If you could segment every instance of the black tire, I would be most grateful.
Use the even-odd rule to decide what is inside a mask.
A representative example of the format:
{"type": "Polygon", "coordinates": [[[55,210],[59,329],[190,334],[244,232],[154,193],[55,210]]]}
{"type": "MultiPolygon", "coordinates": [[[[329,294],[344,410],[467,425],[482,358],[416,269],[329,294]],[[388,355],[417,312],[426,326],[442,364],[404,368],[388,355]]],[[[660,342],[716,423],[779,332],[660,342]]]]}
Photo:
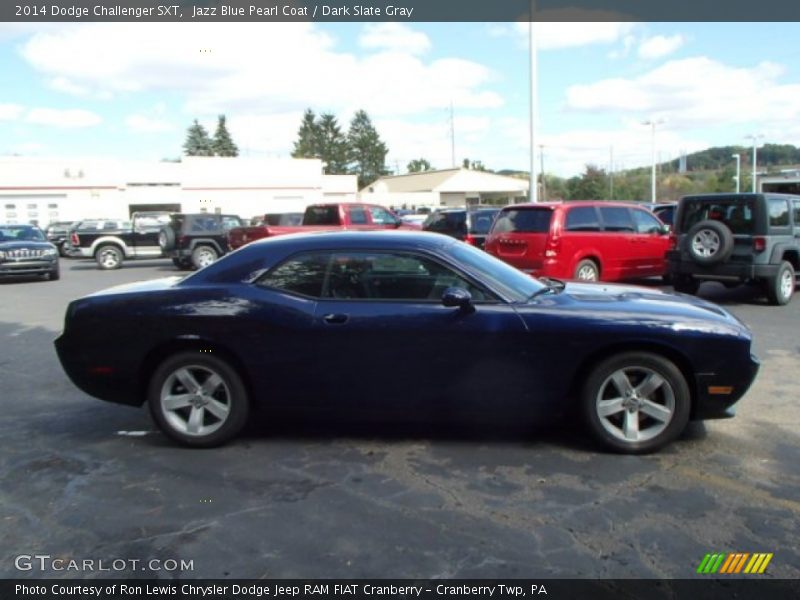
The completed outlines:
{"type": "Polygon", "coordinates": [[[48,275],[48,279],[51,281],[56,281],[60,279],[60,267],[57,263],[55,267],[48,275]]]}
{"type": "Polygon", "coordinates": [[[124,261],[124,254],[122,250],[119,246],[112,244],[106,244],[97,248],[95,255],[95,259],[99,268],[103,270],[109,270],[121,268],[124,261]]]}
{"type": "Polygon", "coordinates": [[[174,266],[181,270],[191,270],[192,266],[191,260],[186,258],[172,258],[172,263],[173,261],[174,266]]]}
{"type": "Polygon", "coordinates": [[[678,276],[674,278],[673,287],[674,291],[681,293],[692,295],[696,295],[700,286],[700,282],[689,276],[678,276]]]}
{"type": "Polygon", "coordinates": [[[646,352],[625,352],[612,357],[594,366],[581,391],[580,408],[584,421],[593,437],[607,449],[626,454],[641,454],[655,451],[677,438],[685,428],[690,416],[691,398],[689,387],[682,373],[672,362],[660,355],[646,352]]]}
{"type": "Polygon", "coordinates": [[[770,304],[781,306],[788,304],[793,296],[796,284],[796,276],[792,264],[787,261],[782,261],[775,276],[765,281],[766,293],[767,298],[770,304]]]}
{"type": "Polygon", "coordinates": [[[161,228],[160,232],[158,237],[159,245],[163,251],[167,251],[173,249],[175,246],[175,233],[171,226],[166,226],[161,228]]]}
{"type": "Polygon", "coordinates": [[[249,415],[250,405],[246,388],[239,374],[225,360],[199,351],[183,352],[166,359],[156,370],[151,378],[148,390],[148,404],[154,420],[161,430],[170,438],[186,446],[201,448],[218,446],[234,438],[246,424],[249,415]],[[170,409],[161,400],[166,397],[179,398],[187,396],[186,405],[170,409]],[[186,377],[178,373],[187,373],[192,377],[188,380],[197,384],[197,393],[191,395],[184,383],[186,377]],[[203,392],[203,387],[214,374],[219,378],[219,383],[208,393],[203,392]],[[193,422],[199,411],[198,419],[193,422]]]}
{"type": "Polygon", "coordinates": [[[191,263],[196,269],[200,269],[211,264],[217,260],[219,256],[218,251],[212,246],[203,244],[195,247],[193,251],[192,250],[191,263]]]}
{"type": "Polygon", "coordinates": [[[711,265],[723,262],[729,257],[733,250],[734,242],[733,233],[724,223],[714,220],[704,220],[691,227],[684,238],[684,250],[695,263],[702,265],[711,265]]]}
{"type": "Polygon", "coordinates": [[[583,259],[577,265],[574,274],[574,279],[584,281],[599,281],[600,275],[600,269],[598,265],[594,260],[588,259],[583,259]],[[591,276],[588,274],[594,274],[591,276]]]}

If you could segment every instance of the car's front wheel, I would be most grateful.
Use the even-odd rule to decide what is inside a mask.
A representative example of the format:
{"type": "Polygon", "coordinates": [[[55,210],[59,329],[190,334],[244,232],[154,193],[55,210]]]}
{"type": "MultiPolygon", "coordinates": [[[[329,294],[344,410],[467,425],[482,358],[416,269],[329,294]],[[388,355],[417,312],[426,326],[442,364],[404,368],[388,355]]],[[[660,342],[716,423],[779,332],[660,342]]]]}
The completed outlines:
{"type": "Polygon", "coordinates": [[[773,277],[766,281],[766,292],[767,298],[772,305],[785,305],[789,303],[795,291],[796,277],[792,264],[787,261],[783,261],[779,267],[777,274],[773,277]]]}
{"type": "Polygon", "coordinates": [[[600,363],[591,372],[582,390],[581,407],[585,421],[594,437],[605,447],[621,453],[638,454],[655,451],[675,439],[684,429],[689,419],[691,400],[689,388],[685,378],[679,369],[669,360],[659,355],[645,352],[627,352],[619,354],[600,363]]]}
{"type": "Polygon", "coordinates": [[[165,434],[184,445],[196,447],[212,447],[225,443],[237,435],[245,425],[249,412],[249,401],[246,388],[239,374],[223,359],[197,351],[179,353],[164,361],[153,374],[148,391],[148,401],[152,417],[165,434]]]}

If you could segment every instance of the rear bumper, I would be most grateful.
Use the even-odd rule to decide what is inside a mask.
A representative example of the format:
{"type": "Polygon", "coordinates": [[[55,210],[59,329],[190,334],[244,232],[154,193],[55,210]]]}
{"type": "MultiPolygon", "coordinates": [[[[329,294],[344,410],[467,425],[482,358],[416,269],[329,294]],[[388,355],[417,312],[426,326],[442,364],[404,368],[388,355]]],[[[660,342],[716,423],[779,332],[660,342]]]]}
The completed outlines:
{"type": "Polygon", "coordinates": [[[668,272],[673,275],[690,276],[697,279],[712,280],[746,281],[754,279],[766,279],[776,276],[779,266],[775,264],[761,264],[728,262],[707,266],[698,264],[692,261],[683,259],[679,251],[670,251],[667,255],[668,272]]]}

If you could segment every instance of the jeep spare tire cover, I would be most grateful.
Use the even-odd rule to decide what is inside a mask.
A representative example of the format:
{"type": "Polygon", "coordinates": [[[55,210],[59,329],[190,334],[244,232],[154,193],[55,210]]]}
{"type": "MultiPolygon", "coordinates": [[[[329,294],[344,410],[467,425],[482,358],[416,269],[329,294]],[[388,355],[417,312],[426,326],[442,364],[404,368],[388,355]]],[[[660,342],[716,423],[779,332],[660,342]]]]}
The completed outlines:
{"type": "Polygon", "coordinates": [[[166,226],[161,228],[158,238],[159,244],[162,250],[172,250],[175,246],[175,233],[171,226],[166,226]]]}
{"type": "Polygon", "coordinates": [[[733,250],[734,240],[732,232],[724,223],[714,220],[704,220],[690,228],[684,240],[684,250],[694,262],[703,265],[711,265],[723,262],[729,257],[733,250]]]}

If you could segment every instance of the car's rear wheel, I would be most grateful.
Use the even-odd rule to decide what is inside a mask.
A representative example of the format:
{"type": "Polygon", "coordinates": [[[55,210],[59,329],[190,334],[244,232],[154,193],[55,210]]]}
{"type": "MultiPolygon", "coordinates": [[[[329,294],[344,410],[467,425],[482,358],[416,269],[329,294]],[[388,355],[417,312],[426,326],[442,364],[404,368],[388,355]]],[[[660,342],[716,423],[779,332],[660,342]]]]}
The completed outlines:
{"type": "Polygon", "coordinates": [[[218,254],[214,248],[206,245],[197,246],[193,251],[191,259],[195,268],[200,269],[205,267],[215,262],[218,258],[218,254]]]}
{"type": "Polygon", "coordinates": [[[785,305],[789,303],[795,291],[796,277],[792,264],[787,261],[783,261],[779,267],[776,275],[766,281],[766,292],[767,298],[772,305],[785,305]]]}
{"type": "Polygon", "coordinates": [[[165,434],[184,445],[196,447],[212,447],[225,443],[237,435],[245,425],[249,412],[249,401],[246,388],[239,374],[224,359],[198,352],[182,352],[164,361],[152,376],[148,393],[148,401],[152,417],[165,434]]]}
{"type": "Polygon", "coordinates": [[[599,281],[599,268],[596,262],[590,259],[584,259],[577,264],[575,271],[574,278],[578,280],[589,281],[599,281]]]}
{"type": "Polygon", "coordinates": [[[112,245],[103,245],[96,250],[95,259],[99,268],[105,270],[121,268],[124,258],[122,250],[118,246],[112,245]]]}
{"type": "Polygon", "coordinates": [[[669,360],[659,355],[650,353],[626,352],[603,361],[592,370],[582,390],[581,407],[585,421],[594,437],[607,448],[623,453],[636,454],[651,452],[662,447],[676,438],[684,429],[689,419],[691,400],[688,384],[680,370],[669,360]]]}

